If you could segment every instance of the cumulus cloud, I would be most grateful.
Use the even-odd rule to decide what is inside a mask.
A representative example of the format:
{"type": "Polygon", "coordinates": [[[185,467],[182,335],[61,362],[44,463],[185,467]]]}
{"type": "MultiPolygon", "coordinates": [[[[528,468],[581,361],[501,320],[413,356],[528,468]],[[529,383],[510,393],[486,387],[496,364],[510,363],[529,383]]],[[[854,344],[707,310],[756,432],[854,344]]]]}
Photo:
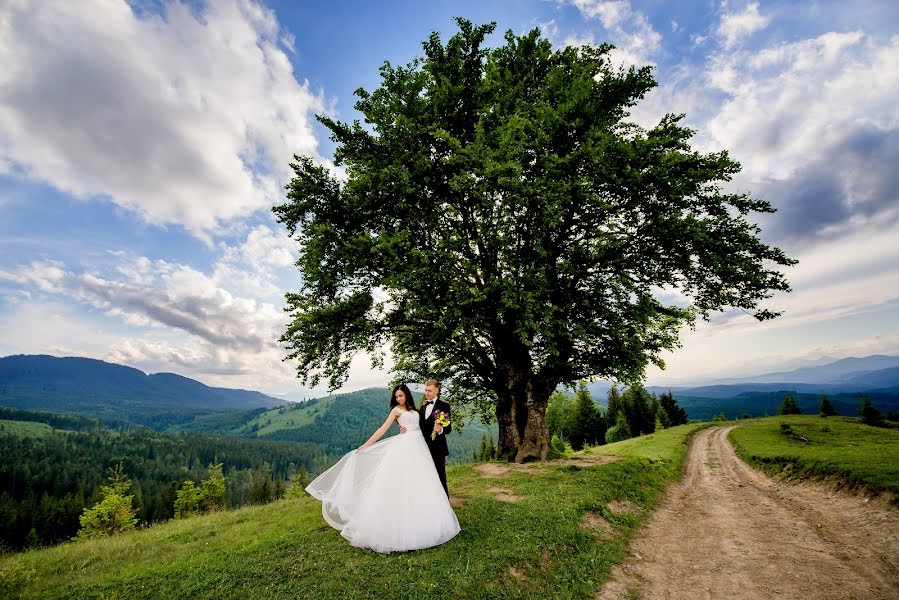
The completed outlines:
{"type": "Polygon", "coordinates": [[[709,145],[727,148],[745,166],[737,184],[771,200],[782,212],[764,222],[775,239],[786,241],[807,239],[841,230],[841,225],[877,217],[896,206],[899,180],[894,166],[899,158],[899,115],[894,100],[899,89],[899,35],[881,44],[859,32],[825,34],[814,38],[780,45],[757,52],[740,51],[715,55],[706,69],[706,81],[726,98],[716,113],[706,124],[709,145]]]}
{"type": "Polygon", "coordinates": [[[222,255],[208,275],[188,265],[158,259],[154,260],[122,251],[114,253],[117,262],[112,275],[88,271],[78,272],[57,260],[34,260],[13,270],[0,272],[0,280],[12,282],[25,290],[32,289],[52,296],[66,296],[84,303],[128,325],[146,327],[165,327],[181,331],[229,352],[258,353],[278,350],[277,341],[288,319],[280,307],[281,291],[277,284],[275,269],[289,265],[294,259],[292,243],[285,235],[283,240],[268,227],[260,225],[250,231],[242,243],[232,246],[221,245],[222,255]]]}
{"type": "MultiPolygon", "coordinates": [[[[627,66],[641,66],[653,63],[653,57],[660,47],[662,38],[653,28],[646,16],[642,13],[633,9],[629,0],[570,0],[570,3],[578,9],[586,20],[599,20],[609,39],[602,39],[614,44],[616,48],[611,55],[613,63],[627,66]]],[[[567,45],[596,44],[595,35],[589,34],[585,36],[571,36],[563,43],[567,45]]]]}
{"type": "Polygon", "coordinates": [[[755,32],[767,27],[771,20],[770,16],[759,14],[759,3],[749,3],[741,12],[724,12],[716,31],[717,35],[724,47],[730,49],[755,32]]]}
{"type": "Polygon", "coordinates": [[[80,198],[105,198],[137,213],[150,224],[179,223],[209,242],[226,222],[272,205],[279,198],[293,152],[316,155],[316,142],[311,116],[324,108],[323,96],[312,91],[307,82],[298,82],[282,46],[286,39],[272,11],[251,0],[220,0],[194,8],[177,0],[165,1],[163,14],[137,13],[126,2],[49,0],[4,3],[0,9],[0,163],[0,173],[42,181],[80,198]]]}

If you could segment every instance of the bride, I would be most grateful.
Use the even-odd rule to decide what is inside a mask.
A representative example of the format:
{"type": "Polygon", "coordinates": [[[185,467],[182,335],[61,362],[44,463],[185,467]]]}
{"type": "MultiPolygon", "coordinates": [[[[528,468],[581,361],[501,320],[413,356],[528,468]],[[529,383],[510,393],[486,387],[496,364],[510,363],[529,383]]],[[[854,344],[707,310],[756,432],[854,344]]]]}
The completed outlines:
{"type": "Polygon", "coordinates": [[[371,549],[382,553],[420,549],[439,545],[451,539],[460,531],[460,525],[450,505],[420,428],[419,415],[415,408],[413,399],[407,385],[399,385],[391,392],[390,412],[385,422],[358,450],[347,453],[335,465],[312,481],[306,488],[308,493],[322,502],[323,518],[354,546],[371,549]],[[394,421],[406,429],[404,433],[379,441],[394,421]]]}

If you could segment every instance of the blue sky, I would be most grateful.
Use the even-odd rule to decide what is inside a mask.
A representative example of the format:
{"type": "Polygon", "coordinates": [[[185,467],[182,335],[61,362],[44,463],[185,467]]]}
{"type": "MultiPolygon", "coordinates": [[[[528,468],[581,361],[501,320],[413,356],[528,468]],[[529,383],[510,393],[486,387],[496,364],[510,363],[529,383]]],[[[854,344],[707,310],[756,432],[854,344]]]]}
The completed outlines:
{"type": "MultiPolygon", "coordinates": [[[[299,286],[295,246],[271,217],[270,206],[280,203],[292,153],[307,154],[328,165],[334,148],[313,115],[325,112],[345,121],[355,118],[353,90],[378,86],[381,63],[405,64],[421,53],[421,43],[434,30],[445,39],[455,31],[454,16],[498,24],[490,43],[501,44],[504,30],[522,33],[538,26],[555,45],[614,42],[619,64],[653,64],[659,85],[633,112],[632,120],[649,127],[667,112],[685,112],[698,150],[728,149],[744,169],[729,187],[769,199],[780,211],[760,221],[766,238],[802,261],[787,273],[795,292],[773,298],[769,306],[786,311],[784,317],[761,325],[742,312],[726,312],[683,333],[683,347],[667,356],[667,371],[650,370],[650,382],[679,381],[779,369],[822,358],[899,353],[899,112],[899,6],[894,2],[679,2],[647,1],[310,2],[219,0],[214,2],[18,0],[0,6],[0,319],[0,355],[27,353],[86,356],[132,365],[147,372],[172,371],[215,385],[248,388],[294,398],[322,392],[302,389],[276,340],[284,328],[283,294],[299,286]]],[[[383,384],[388,378],[359,357],[345,390],[383,384]]]]}

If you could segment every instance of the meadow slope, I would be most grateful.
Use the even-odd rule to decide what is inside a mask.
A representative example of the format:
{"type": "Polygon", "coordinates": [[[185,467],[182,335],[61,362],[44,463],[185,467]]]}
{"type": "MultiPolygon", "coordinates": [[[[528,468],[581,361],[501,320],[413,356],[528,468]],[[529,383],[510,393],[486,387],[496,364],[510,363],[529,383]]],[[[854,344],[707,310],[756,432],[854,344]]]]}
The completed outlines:
{"type": "MultiPolygon", "coordinates": [[[[20,598],[303,598],[420,598],[440,593],[462,598],[591,598],[607,578],[612,566],[623,559],[632,535],[656,505],[665,487],[680,476],[689,435],[702,425],[687,425],[584,453],[572,460],[524,466],[495,463],[455,465],[448,470],[452,499],[463,529],[457,537],[440,547],[415,552],[381,555],[352,547],[322,520],[318,501],[305,497],[166,523],[107,539],[69,542],[56,547],[25,552],[0,558],[0,596],[20,598]]],[[[400,522],[403,515],[384,515],[400,522]]]]}

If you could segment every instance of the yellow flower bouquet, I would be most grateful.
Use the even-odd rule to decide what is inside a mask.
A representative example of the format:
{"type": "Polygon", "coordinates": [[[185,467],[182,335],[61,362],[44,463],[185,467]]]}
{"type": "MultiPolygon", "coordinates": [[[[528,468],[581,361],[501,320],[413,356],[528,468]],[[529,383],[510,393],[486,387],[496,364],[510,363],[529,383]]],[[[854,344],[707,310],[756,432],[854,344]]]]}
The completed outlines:
{"type": "MultiPolygon", "coordinates": [[[[442,411],[438,411],[435,416],[435,427],[438,423],[441,427],[445,427],[450,426],[451,422],[446,413],[442,411]]],[[[431,439],[434,440],[438,434],[437,430],[433,430],[431,435],[431,439]]]]}

